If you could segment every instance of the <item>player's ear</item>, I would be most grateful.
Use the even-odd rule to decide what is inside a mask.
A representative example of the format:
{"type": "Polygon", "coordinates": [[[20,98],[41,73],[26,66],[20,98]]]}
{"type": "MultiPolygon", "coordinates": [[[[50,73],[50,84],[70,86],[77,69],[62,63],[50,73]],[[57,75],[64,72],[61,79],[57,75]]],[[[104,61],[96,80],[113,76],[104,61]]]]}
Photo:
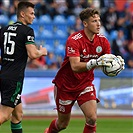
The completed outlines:
{"type": "Polygon", "coordinates": [[[21,10],[20,15],[23,19],[25,15],[25,13],[26,12],[22,11],[21,10]]]}
{"type": "Polygon", "coordinates": [[[87,27],[88,25],[86,21],[84,19],[83,23],[84,27],[87,27]]]}

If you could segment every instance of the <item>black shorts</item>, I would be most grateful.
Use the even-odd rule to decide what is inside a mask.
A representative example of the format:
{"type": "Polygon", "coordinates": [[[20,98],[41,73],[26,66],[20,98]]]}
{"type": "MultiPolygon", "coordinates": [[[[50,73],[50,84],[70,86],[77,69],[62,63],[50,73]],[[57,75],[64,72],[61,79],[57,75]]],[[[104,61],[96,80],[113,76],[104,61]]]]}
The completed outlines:
{"type": "Polygon", "coordinates": [[[14,107],[21,103],[21,96],[23,84],[23,81],[16,81],[8,79],[1,79],[1,104],[7,106],[14,108],[16,108],[14,107]]]}

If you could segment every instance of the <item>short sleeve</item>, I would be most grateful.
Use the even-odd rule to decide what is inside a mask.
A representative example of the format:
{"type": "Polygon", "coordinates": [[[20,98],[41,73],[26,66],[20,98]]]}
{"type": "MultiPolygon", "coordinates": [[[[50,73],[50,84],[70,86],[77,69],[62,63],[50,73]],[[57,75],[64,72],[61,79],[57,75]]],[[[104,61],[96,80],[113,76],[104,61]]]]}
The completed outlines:
{"type": "Polygon", "coordinates": [[[30,28],[26,34],[26,43],[24,44],[35,44],[35,39],[34,32],[32,28],[30,28]]]}
{"type": "Polygon", "coordinates": [[[72,57],[76,56],[79,57],[80,55],[80,50],[78,41],[77,41],[73,39],[68,39],[66,45],[66,54],[68,57],[72,57]]]}

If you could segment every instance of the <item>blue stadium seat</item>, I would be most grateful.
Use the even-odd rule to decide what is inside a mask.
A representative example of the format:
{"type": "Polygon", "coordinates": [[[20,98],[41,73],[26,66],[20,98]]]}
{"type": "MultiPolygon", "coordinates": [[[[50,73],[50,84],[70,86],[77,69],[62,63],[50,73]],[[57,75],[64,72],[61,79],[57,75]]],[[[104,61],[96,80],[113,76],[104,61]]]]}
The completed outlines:
{"type": "Polygon", "coordinates": [[[46,45],[51,45],[49,46],[54,47],[54,39],[44,39],[45,46],[46,45]]]}
{"type": "Polygon", "coordinates": [[[10,19],[10,21],[16,22],[17,20],[17,15],[15,14],[16,15],[12,15],[10,19]]]}
{"type": "Polygon", "coordinates": [[[40,25],[40,30],[43,31],[41,30],[46,30],[53,31],[54,29],[54,27],[52,23],[48,24],[40,25]]]}
{"type": "MultiPolygon", "coordinates": [[[[39,36],[39,34],[38,30],[35,29],[34,32],[35,38],[39,36]]],[[[34,28],[33,27],[33,29],[34,29],[34,28]]]]}
{"type": "Polygon", "coordinates": [[[39,20],[39,24],[41,25],[48,24],[52,23],[52,19],[51,19],[50,15],[41,15],[38,20],[39,20]]]}
{"type": "Polygon", "coordinates": [[[66,18],[64,16],[60,15],[56,15],[53,20],[54,27],[54,31],[59,30],[63,30],[61,31],[67,32],[68,28],[66,18]]]}
{"type": "Polygon", "coordinates": [[[68,32],[68,25],[66,24],[54,24],[53,28],[54,32],[59,31],[57,30],[62,30],[64,32],[68,32]]]}
{"type": "Polygon", "coordinates": [[[54,38],[57,39],[66,39],[68,36],[67,32],[61,30],[57,30],[54,35],[54,38]]]}
{"type": "Polygon", "coordinates": [[[39,24],[41,32],[43,30],[48,30],[53,31],[53,23],[51,18],[50,15],[41,15],[39,18],[39,24]]]}
{"type": "Polygon", "coordinates": [[[38,18],[36,17],[33,21],[32,25],[33,24],[36,25],[34,24],[38,25],[38,18]]]}
{"type": "Polygon", "coordinates": [[[68,26],[73,26],[76,22],[76,17],[73,15],[71,15],[67,17],[67,22],[68,26]]]}
{"type": "Polygon", "coordinates": [[[56,38],[54,42],[55,45],[65,45],[66,43],[67,38],[56,38]]]}
{"type": "Polygon", "coordinates": [[[54,15],[53,22],[55,24],[66,24],[66,22],[67,22],[65,17],[62,15],[56,15],[55,17],[54,15]]]}
{"type": "Polygon", "coordinates": [[[38,24],[37,24],[31,24],[30,27],[34,29],[32,30],[36,30],[39,34],[40,28],[38,24]]]}
{"type": "Polygon", "coordinates": [[[53,39],[54,35],[53,37],[53,31],[45,30],[44,30],[40,33],[40,37],[44,38],[45,39],[53,39]]]}
{"type": "Polygon", "coordinates": [[[0,25],[4,25],[4,26],[8,25],[9,20],[8,16],[4,15],[0,15],[0,25]]]}
{"type": "Polygon", "coordinates": [[[54,51],[55,55],[59,55],[63,57],[64,57],[65,53],[65,46],[63,45],[60,45],[56,46],[54,51]]]}
{"type": "Polygon", "coordinates": [[[114,30],[112,31],[111,31],[109,39],[110,43],[111,42],[117,38],[117,32],[119,31],[114,30]]]}
{"type": "Polygon", "coordinates": [[[52,45],[44,44],[44,46],[47,50],[49,52],[54,52],[54,47],[50,46],[52,45]]]}

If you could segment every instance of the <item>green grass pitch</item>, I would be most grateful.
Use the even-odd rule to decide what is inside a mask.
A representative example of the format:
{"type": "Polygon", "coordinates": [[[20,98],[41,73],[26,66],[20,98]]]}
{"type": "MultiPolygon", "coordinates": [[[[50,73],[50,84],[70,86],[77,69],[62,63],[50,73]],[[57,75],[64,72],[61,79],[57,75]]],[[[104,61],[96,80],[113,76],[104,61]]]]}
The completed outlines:
{"type": "MultiPolygon", "coordinates": [[[[98,118],[97,123],[97,133],[133,133],[133,118],[98,118]]],[[[44,133],[44,129],[49,125],[52,118],[47,119],[43,118],[45,119],[23,119],[23,123],[22,121],[23,127],[23,132],[26,133],[44,133]]],[[[82,132],[84,125],[84,119],[82,118],[71,118],[70,124],[69,124],[68,128],[63,131],[60,132],[62,133],[82,133],[82,132]]],[[[10,123],[9,121],[0,126],[0,133],[11,133],[10,130],[10,123]]]]}

